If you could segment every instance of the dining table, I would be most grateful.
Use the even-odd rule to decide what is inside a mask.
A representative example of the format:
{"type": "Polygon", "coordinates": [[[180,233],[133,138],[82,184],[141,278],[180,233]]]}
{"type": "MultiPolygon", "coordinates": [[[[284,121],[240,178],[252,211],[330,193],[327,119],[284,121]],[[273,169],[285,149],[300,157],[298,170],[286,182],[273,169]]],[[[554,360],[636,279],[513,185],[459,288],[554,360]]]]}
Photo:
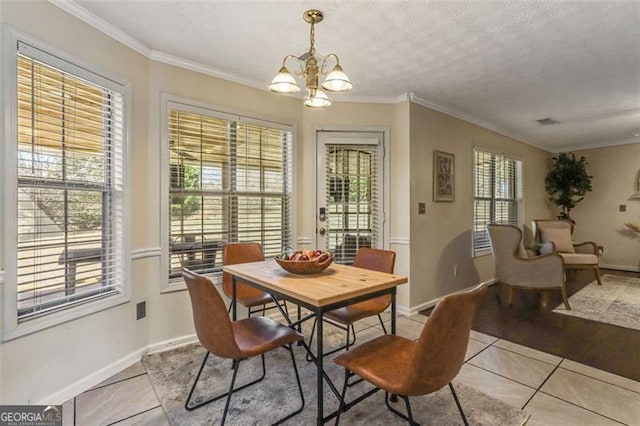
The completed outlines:
{"type": "Polygon", "coordinates": [[[274,260],[269,260],[223,266],[223,271],[232,276],[232,319],[237,320],[236,291],[238,281],[269,293],[275,302],[282,300],[292,302],[298,306],[298,317],[294,322],[277,302],[281,313],[290,326],[300,329],[302,323],[315,317],[317,321],[316,332],[316,351],[315,356],[307,344],[303,342],[308,354],[315,363],[317,371],[317,424],[321,425],[335,416],[335,412],[325,417],[324,412],[324,381],[340,401],[340,393],[324,371],[323,328],[323,318],[325,312],[369,299],[388,294],[391,295],[391,333],[396,334],[396,292],[397,286],[408,282],[407,277],[334,263],[319,273],[304,275],[293,274],[282,269],[274,260]],[[306,308],[310,313],[302,318],[301,307],[306,308]]]}

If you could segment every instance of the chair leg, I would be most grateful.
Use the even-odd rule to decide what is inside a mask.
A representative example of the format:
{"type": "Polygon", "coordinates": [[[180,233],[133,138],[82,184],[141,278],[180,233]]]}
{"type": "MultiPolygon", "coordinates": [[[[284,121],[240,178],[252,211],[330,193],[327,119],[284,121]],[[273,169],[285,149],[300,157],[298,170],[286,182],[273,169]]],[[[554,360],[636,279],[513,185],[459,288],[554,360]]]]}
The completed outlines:
{"type": "Polygon", "coordinates": [[[408,396],[398,395],[405,401],[405,405],[407,410],[407,415],[404,414],[397,410],[389,404],[389,393],[385,391],[385,403],[388,409],[393,413],[399,417],[409,422],[410,426],[420,426],[413,418],[410,404],[408,396]]]}
{"type": "MultiPolygon", "coordinates": [[[[312,346],[313,341],[315,333],[315,329],[317,324],[317,318],[314,318],[314,319],[311,331],[310,336],[308,347],[311,348],[312,346]]],[[[309,362],[313,361],[313,359],[309,353],[307,353],[306,356],[306,361],[309,362]]]]}
{"type": "MultiPolygon", "coordinates": [[[[209,352],[207,352],[196,377],[185,404],[185,409],[189,411],[193,410],[215,401],[228,396],[229,392],[223,394],[194,405],[189,405],[197,384],[205,365],[209,355],[209,352]]],[[[250,386],[263,380],[266,374],[265,361],[264,354],[261,356],[262,360],[262,374],[259,378],[236,389],[232,389],[231,392],[235,392],[250,386]]],[[[233,371],[234,371],[232,380],[235,380],[235,377],[239,368],[239,364],[241,360],[233,360],[236,368],[232,367],[233,371]]]]}
{"type": "Polygon", "coordinates": [[[345,375],[343,387],[340,399],[340,402],[337,415],[336,418],[335,426],[338,426],[340,417],[344,409],[346,397],[346,391],[348,386],[348,382],[350,375],[350,374],[349,370],[345,368],[345,375]]]}
{"type": "Polygon", "coordinates": [[[455,401],[463,420],[465,426],[468,426],[469,424],[467,420],[466,416],[460,403],[457,395],[451,382],[450,381],[449,386],[449,387],[453,395],[455,401]]]}
{"type": "Polygon", "coordinates": [[[377,315],[382,328],[385,334],[389,334],[388,333],[384,324],[383,320],[381,316],[381,314],[379,314],[377,315]]]}
{"type": "Polygon", "coordinates": [[[602,285],[601,277],[599,267],[597,264],[594,268],[594,272],[595,272],[596,279],[599,285],[602,285]]]}
{"type": "Polygon", "coordinates": [[[571,308],[569,304],[566,286],[566,284],[561,287],[561,292],[564,305],[567,310],[571,310],[571,308]]]}
{"type": "Polygon", "coordinates": [[[239,368],[235,368],[232,377],[229,389],[227,393],[227,396],[221,422],[221,426],[224,426],[226,417],[228,412],[229,404],[230,404],[231,396],[234,390],[234,386],[237,374],[239,368]]]}
{"type": "Polygon", "coordinates": [[[290,352],[292,363],[294,370],[301,400],[301,404],[300,408],[293,412],[280,419],[273,424],[273,426],[283,423],[299,413],[303,410],[305,405],[305,401],[301,383],[299,375],[292,345],[287,346],[283,347],[290,352]]]}
{"type": "Polygon", "coordinates": [[[513,297],[513,293],[514,291],[512,286],[507,286],[507,305],[510,306],[512,305],[513,297]]]}
{"type": "MultiPolygon", "coordinates": [[[[349,347],[353,346],[356,342],[356,338],[355,329],[352,323],[344,327],[332,322],[329,323],[333,325],[344,330],[346,330],[347,334],[346,339],[346,344],[333,349],[330,351],[324,353],[324,356],[330,355],[334,353],[343,349],[349,350],[349,347]],[[353,340],[350,341],[350,334],[353,334],[353,340]],[[349,332],[349,328],[351,328],[351,333],[349,332]]],[[[314,318],[313,326],[312,327],[308,346],[311,347],[314,338],[314,334],[315,328],[317,324],[317,318],[314,318]]],[[[309,363],[313,360],[310,354],[307,354],[306,359],[309,363]]]]}

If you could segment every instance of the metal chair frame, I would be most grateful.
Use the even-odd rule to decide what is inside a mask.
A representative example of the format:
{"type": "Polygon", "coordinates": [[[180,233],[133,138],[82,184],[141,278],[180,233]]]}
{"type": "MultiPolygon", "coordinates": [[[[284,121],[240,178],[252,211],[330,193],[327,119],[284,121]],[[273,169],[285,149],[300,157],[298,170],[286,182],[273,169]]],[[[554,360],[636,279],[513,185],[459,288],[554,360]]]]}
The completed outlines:
{"type": "MultiPolygon", "coordinates": [[[[185,409],[191,411],[218,400],[225,397],[226,399],[221,425],[224,426],[230,403],[232,394],[246,388],[263,380],[266,374],[265,359],[264,354],[261,354],[262,366],[262,373],[259,378],[234,389],[236,377],[241,363],[244,359],[233,359],[231,363],[235,366],[230,384],[229,389],[226,393],[216,396],[194,405],[190,405],[191,400],[199,379],[208,359],[210,352],[207,351],[185,403],[185,409]]],[[[292,362],[301,399],[301,407],[293,412],[278,420],[273,425],[281,424],[301,412],[304,408],[305,404],[305,400],[295,359],[291,345],[287,345],[282,347],[290,352],[292,362]]]]}

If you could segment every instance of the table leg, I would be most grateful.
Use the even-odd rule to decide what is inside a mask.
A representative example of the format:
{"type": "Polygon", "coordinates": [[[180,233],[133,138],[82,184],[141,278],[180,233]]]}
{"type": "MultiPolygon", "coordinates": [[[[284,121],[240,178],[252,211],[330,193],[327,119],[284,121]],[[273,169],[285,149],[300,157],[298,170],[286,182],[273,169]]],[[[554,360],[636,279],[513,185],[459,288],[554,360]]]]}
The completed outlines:
{"type": "Polygon", "coordinates": [[[232,277],[232,301],[231,299],[232,307],[232,320],[236,322],[237,316],[237,305],[236,301],[237,297],[237,282],[236,278],[233,274],[232,277]]]}
{"type": "Polygon", "coordinates": [[[316,335],[317,347],[316,353],[317,377],[317,425],[323,425],[324,421],[323,398],[323,316],[321,311],[317,313],[316,335]]]}
{"type": "Polygon", "coordinates": [[[394,286],[391,296],[392,300],[391,307],[391,334],[395,335],[396,333],[396,289],[394,286]]]}

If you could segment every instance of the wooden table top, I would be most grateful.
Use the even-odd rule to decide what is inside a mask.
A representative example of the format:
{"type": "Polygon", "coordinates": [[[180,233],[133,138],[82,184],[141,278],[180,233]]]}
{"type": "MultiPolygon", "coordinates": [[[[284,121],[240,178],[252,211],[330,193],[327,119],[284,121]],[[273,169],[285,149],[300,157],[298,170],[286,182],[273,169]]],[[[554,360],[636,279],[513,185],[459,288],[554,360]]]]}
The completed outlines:
{"type": "Polygon", "coordinates": [[[263,261],[224,266],[223,271],[242,279],[256,283],[264,287],[298,299],[315,306],[320,307],[377,291],[397,286],[408,282],[407,277],[337,264],[333,264],[323,271],[317,274],[307,275],[298,275],[287,272],[272,259],[263,261]]]}

